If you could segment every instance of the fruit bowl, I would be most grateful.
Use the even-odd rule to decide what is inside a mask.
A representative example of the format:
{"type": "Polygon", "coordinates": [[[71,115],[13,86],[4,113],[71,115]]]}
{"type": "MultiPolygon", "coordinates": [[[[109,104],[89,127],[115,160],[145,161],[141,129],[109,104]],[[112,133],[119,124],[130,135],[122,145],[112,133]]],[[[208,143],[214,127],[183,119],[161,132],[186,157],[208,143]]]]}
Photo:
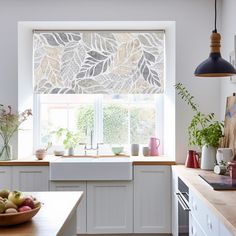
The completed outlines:
{"type": "Polygon", "coordinates": [[[33,217],[37,214],[40,209],[41,206],[39,204],[39,206],[31,210],[23,212],[12,213],[4,214],[0,214],[0,226],[7,226],[19,224],[29,221],[33,217]]]}

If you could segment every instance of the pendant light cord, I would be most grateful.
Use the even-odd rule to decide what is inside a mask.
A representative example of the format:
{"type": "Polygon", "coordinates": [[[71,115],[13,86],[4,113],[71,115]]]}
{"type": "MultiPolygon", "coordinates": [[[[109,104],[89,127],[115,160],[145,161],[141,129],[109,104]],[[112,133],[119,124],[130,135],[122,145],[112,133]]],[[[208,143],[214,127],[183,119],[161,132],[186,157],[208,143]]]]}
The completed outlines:
{"type": "Polygon", "coordinates": [[[216,25],[217,23],[217,0],[215,0],[215,15],[214,24],[214,28],[213,32],[216,33],[217,33],[216,25]]]}

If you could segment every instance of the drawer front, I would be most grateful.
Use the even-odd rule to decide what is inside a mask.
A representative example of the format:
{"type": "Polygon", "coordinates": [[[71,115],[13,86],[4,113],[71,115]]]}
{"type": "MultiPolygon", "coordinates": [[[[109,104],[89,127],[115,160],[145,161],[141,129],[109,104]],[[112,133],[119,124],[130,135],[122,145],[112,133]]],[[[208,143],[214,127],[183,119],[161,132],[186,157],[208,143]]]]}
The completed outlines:
{"type": "Polygon", "coordinates": [[[205,233],[209,236],[218,236],[219,234],[219,221],[217,217],[212,213],[205,203],[203,203],[190,189],[190,205],[191,213],[196,220],[200,225],[205,233]]]}
{"type": "Polygon", "coordinates": [[[190,212],[189,217],[189,236],[207,236],[200,226],[199,224],[192,215],[190,212]]]}

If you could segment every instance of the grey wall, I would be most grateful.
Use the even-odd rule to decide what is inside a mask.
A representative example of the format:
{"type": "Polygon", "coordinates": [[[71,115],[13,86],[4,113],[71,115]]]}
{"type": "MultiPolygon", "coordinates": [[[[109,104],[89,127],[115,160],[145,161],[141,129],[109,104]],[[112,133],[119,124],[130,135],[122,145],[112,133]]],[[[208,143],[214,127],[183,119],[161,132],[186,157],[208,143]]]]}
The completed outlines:
{"type": "MultiPolygon", "coordinates": [[[[234,49],[234,37],[236,34],[236,20],[235,16],[236,6],[236,1],[234,0],[226,0],[222,1],[222,52],[225,57],[225,59],[229,60],[229,53],[236,49],[234,49]]],[[[233,93],[236,92],[236,83],[231,83],[228,78],[226,79],[222,79],[221,82],[221,98],[220,102],[221,106],[221,118],[224,119],[224,116],[226,104],[226,97],[228,96],[232,96],[233,93]]]]}
{"type": "MultiPolygon", "coordinates": [[[[203,112],[215,112],[219,118],[219,96],[220,88],[218,79],[198,79],[193,77],[195,66],[208,56],[209,50],[209,38],[213,25],[213,0],[66,0],[43,0],[39,1],[25,0],[12,0],[6,1],[0,0],[0,26],[1,30],[0,43],[0,103],[13,104],[16,109],[17,105],[17,21],[62,21],[66,20],[75,21],[98,21],[102,20],[113,21],[117,20],[130,21],[150,21],[167,20],[176,21],[176,81],[184,83],[196,98],[203,112]]],[[[192,114],[189,108],[178,98],[176,104],[176,157],[178,162],[184,162],[187,148],[187,125],[191,118],[192,114]]]]}

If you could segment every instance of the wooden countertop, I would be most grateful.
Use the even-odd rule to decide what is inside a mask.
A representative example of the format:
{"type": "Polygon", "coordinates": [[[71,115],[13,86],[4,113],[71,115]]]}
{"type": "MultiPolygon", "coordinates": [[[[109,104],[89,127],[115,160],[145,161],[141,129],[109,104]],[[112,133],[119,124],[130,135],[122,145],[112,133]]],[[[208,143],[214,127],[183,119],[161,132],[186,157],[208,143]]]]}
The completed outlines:
{"type": "Polygon", "coordinates": [[[0,227],[0,235],[3,236],[11,235],[12,236],[44,236],[48,235],[53,236],[60,235],[62,234],[67,223],[70,219],[73,213],[75,212],[84,192],[31,192],[30,194],[37,198],[43,204],[37,215],[33,217],[31,221],[21,224],[13,226],[5,227],[0,227]]]}
{"type": "Polygon", "coordinates": [[[138,157],[133,156],[131,157],[130,157],[133,163],[133,165],[174,165],[176,164],[174,160],[173,159],[166,156],[136,156],[138,157]]]}
{"type": "MultiPolygon", "coordinates": [[[[49,166],[51,161],[55,160],[62,157],[60,157],[51,155],[48,155],[45,159],[41,160],[37,160],[37,159],[34,155],[32,158],[15,160],[7,161],[0,161],[0,166],[49,166]]],[[[147,156],[130,156],[132,157],[127,156],[128,159],[129,157],[132,161],[133,165],[176,165],[175,160],[166,156],[151,156],[145,157],[147,156]]],[[[101,156],[98,158],[105,158],[109,157],[120,158],[120,157],[124,158],[124,156],[114,156],[108,155],[110,156],[101,156]]],[[[82,157],[73,157],[76,158],[84,158],[82,157]]],[[[91,156],[90,156],[86,156],[88,157],[95,158],[91,156]]]]}
{"type": "Polygon", "coordinates": [[[177,174],[189,187],[203,202],[205,202],[215,215],[217,215],[221,222],[227,227],[229,231],[236,235],[236,191],[234,190],[220,191],[216,191],[207,183],[200,177],[198,176],[199,174],[210,175],[214,175],[213,171],[206,171],[198,169],[187,168],[182,165],[176,165],[172,166],[172,170],[177,173],[177,174]]]}

